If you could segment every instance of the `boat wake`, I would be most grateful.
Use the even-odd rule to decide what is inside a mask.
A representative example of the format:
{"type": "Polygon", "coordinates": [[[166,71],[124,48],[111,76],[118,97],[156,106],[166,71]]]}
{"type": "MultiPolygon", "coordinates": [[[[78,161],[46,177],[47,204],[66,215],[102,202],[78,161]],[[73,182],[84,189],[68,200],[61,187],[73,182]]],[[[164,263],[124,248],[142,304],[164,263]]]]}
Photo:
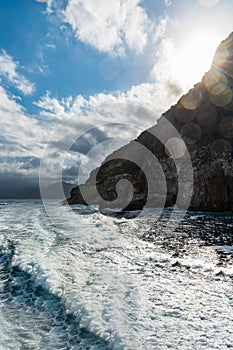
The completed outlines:
{"type": "Polygon", "coordinates": [[[125,217],[104,216],[93,208],[77,206],[74,210],[63,206],[51,205],[51,209],[56,217],[56,226],[48,217],[41,203],[35,202],[11,203],[2,209],[0,220],[0,350],[18,349],[31,350],[51,349],[82,350],[121,350],[188,349],[205,349],[224,350],[232,346],[232,333],[231,329],[233,304],[232,293],[233,266],[232,261],[232,216],[213,216],[200,213],[189,214],[175,230],[168,230],[165,225],[167,212],[161,220],[154,223],[154,213],[149,211],[144,217],[125,217]]]}

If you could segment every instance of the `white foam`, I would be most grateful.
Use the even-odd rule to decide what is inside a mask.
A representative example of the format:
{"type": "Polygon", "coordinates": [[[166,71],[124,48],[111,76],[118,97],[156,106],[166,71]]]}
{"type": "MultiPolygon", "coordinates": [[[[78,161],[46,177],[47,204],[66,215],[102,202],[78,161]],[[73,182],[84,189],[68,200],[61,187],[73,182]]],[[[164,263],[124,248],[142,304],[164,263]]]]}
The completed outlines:
{"type": "MultiPolygon", "coordinates": [[[[154,243],[143,241],[141,238],[146,231],[150,233],[153,214],[148,211],[148,218],[118,219],[105,216],[95,211],[84,216],[78,209],[75,222],[69,208],[50,204],[57,219],[57,227],[49,219],[41,206],[24,203],[13,206],[11,210],[1,216],[1,222],[8,230],[3,231],[1,240],[6,245],[10,237],[16,248],[13,265],[28,273],[34,284],[42,286],[49,296],[55,295],[64,303],[65,313],[70,313],[80,320],[80,326],[105,340],[111,349],[155,349],[164,350],[170,348],[182,350],[201,348],[224,350],[231,344],[232,300],[232,285],[230,279],[226,278],[229,271],[223,267],[224,276],[219,275],[218,259],[215,249],[208,247],[198,247],[183,255],[173,256],[174,251],[154,243]]],[[[1,349],[16,349],[23,345],[20,335],[25,331],[25,340],[32,349],[39,349],[36,344],[41,344],[41,337],[46,336],[51,349],[57,349],[56,336],[60,339],[58,330],[60,326],[52,327],[46,307],[50,307],[51,315],[59,316],[57,312],[58,304],[40,306],[40,297],[34,307],[27,306],[22,296],[14,300],[16,307],[9,311],[5,303],[0,313],[1,329],[1,349]],[[50,329],[48,334],[43,330],[46,326],[50,329]]],[[[75,345],[69,345],[69,339],[62,342],[63,349],[79,349],[78,338],[75,345]]],[[[63,318],[62,323],[69,335],[71,327],[63,318]]],[[[103,344],[90,349],[104,350],[103,344]]],[[[219,247],[230,252],[232,247],[219,247]]],[[[84,341],[82,349],[88,348],[84,341]]],[[[27,295],[25,288],[23,295],[27,295]]]]}

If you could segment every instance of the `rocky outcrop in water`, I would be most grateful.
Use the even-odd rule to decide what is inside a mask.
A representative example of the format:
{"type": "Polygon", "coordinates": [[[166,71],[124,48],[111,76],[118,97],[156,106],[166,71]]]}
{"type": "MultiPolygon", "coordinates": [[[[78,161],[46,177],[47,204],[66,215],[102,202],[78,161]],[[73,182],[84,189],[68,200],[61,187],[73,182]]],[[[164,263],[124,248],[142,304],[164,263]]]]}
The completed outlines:
{"type": "MultiPolygon", "coordinates": [[[[181,136],[184,141],[191,158],[194,184],[192,198],[188,209],[198,211],[233,211],[233,163],[232,159],[233,139],[233,32],[218,48],[214,57],[211,69],[205,74],[201,82],[197,84],[161,117],[155,126],[145,131],[134,141],[118,150],[104,160],[102,165],[93,171],[85,184],[73,188],[67,202],[71,204],[98,204],[103,207],[107,204],[101,203],[100,197],[109,202],[108,207],[114,206],[129,210],[142,209],[145,204],[152,207],[160,206],[164,202],[166,207],[176,204],[181,207],[183,206],[182,198],[176,199],[179,191],[178,177],[182,175],[183,177],[190,173],[185,164],[178,169],[176,163],[169,153],[166,145],[153,135],[164,132],[163,127],[164,118],[172,124],[181,136]],[[136,142],[143,146],[158,158],[159,166],[153,167],[150,160],[142,154],[143,168],[129,160],[139,152],[135,146],[136,142]],[[133,186],[131,202],[124,205],[129,187],[126,181],[121,182],[120,188],[116,188],[120,180],[128,180],[133,186]],[[148,190],[148,177],[153,179],[153,183],[148,190]],[[165,195],[163,180],[165,175],[167,189],[165,195]],[[124,200],[118,200],[122,194],[124,200]]],[[[174,147],[179,154],[180,144],[173,139],[174,147]]],[[[192,180],[188,175],[185,183],[189,184],[192,180]]]]}

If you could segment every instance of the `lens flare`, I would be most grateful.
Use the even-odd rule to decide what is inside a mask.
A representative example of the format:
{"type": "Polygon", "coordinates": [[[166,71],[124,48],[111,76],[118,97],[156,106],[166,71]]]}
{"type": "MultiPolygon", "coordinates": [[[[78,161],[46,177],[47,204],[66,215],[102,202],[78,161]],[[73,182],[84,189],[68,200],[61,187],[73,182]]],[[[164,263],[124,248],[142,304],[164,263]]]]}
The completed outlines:
{"type": "Polygon", "coordinates": [[[184,90],[189,89],[195,84],[202,79],[204,74],[211,68],[212,61],[217,47],[219,43],[219,38],[216,34],[209,31],[205,31],[203,30],[193,36],[193,35],[188,36],[187,40],[183,42],[183,47],[176,52],[172,58],[170,66],[172,73],[176,80],[180,82],[184,90]]]}
{"type": "Polygon", "coordinates": [[[198,123],[202,126],[211,126],[216,122],[217,116],[217,112],[216,108],[212,108],[209,110],[207,110],[199,114],[198,113],[197,119],[198,123]]]}
{"type": "Polygon", "coordinates": [[[210,151],[213,158],[218,157],[224,154],[226,155],[230,155],[232,151],[232,147],[230,142],[226,140],[222,139],[218,139],[213,142],[210,147],[210,151]]]}
{"type": "Polygon", "coordinates": [[[228,117],[223,118],[219,125],[219,129],[221,134],[226,138],[233,138],[233,118],[232,116],[228,116],[228,117]]]}
{"type": "Polygon", "coordinates": [[[192,110],[196,109],[200,104],[202,100],[202,96],[197,91],[193,89],[188,94],[184,95],[181,99],[181,103],[185,109],[192,110]]]}
{"type": "Polygon", "coordinates": [[[202,133],[200,126],[196,123],[192,122],[184,125],[181,131],[181,135],[183,136],[183,140],[184,140],[186,144],[188,144],[192,145],[200,141],[202,133]]]}
{"type": "Polygon", "coordinates": [[[216,85],[211,89],[210,94],[210,98],[212,103],[216,106],[223,107],[228,105],[231,103],[233,95],[232,94],[231,88],[227,85],[221,83],[216,85]]]}

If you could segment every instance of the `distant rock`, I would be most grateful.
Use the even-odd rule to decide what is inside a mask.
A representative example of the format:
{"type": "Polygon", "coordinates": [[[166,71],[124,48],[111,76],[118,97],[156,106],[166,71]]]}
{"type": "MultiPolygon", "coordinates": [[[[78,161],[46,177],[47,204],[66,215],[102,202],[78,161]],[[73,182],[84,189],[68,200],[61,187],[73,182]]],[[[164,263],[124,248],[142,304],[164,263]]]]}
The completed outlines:
{"type": "MultiPolygon", "coordinates": [[[[121,148],[105,159],[100,168],[93,170],[85,184],[73,188],[67,202],[71,204],[101,204],[100,197],[107,201],[116,201],[117,197],[116,188],[119,180],[127,180],[133,185],[133,194],[130,203],[125,207],[121,207],[119,200],[115,206],[128,210],[142,209],[146,202],[151,207],[160,206],[161,201],[165,201],[165,206],[173,206],[177,200],[178,186],[177,178],[182,173],[184,177],[187,172],[186,168],[177,169],[173,160],[169,155],[165,146],[158,139],[153,136],[153,131],[164,133],[162,119],[166,118],[176,129],[182,137],[190,154],[194,175],[194,189],[189,209],[196,211],[212,211],[216,212],[227,211],[233,211],[233,163],[232,159],[233,147],[233,33],[221,43],[215,54],[211,68],[204,76],[201,82],[197,84],[161,117],[156,125],[140,134],[136,141],[151,151],[159,161],[162,169],[158,167],[151,175],[154,180],[152,191],[148,199],[148,185],[147,176],[151,169],[151,164],[147,163],[147,173],[135,164],[127,160],[128,154],[137,152],[134,141],[121,148]],[[164,198],[161,170],[165,174],[167,189],[166,198],[164,198]],[[88,200],[84,199],[82,193],[88,193],[88,200]],[[96,187],[100,196],[96,195],[96,187]]],[[[127,197],[127,188],[126,184],[119,190],[127,197]]],[[[182,200],[178,205],[182,208],[182,200]]],[[[187,183],[192,180],[187,178],[187,183]]]]}
{"type": "Polygon", "coordinates": [[[43,198],[44,199],[49,200],[47,199],[54,200],[64,200],[64,198],[68,197],[72,189],[76,185],[63,181],[60,183],[61,182],[57,182],[51,185],[44,191],[43,198]]]}

